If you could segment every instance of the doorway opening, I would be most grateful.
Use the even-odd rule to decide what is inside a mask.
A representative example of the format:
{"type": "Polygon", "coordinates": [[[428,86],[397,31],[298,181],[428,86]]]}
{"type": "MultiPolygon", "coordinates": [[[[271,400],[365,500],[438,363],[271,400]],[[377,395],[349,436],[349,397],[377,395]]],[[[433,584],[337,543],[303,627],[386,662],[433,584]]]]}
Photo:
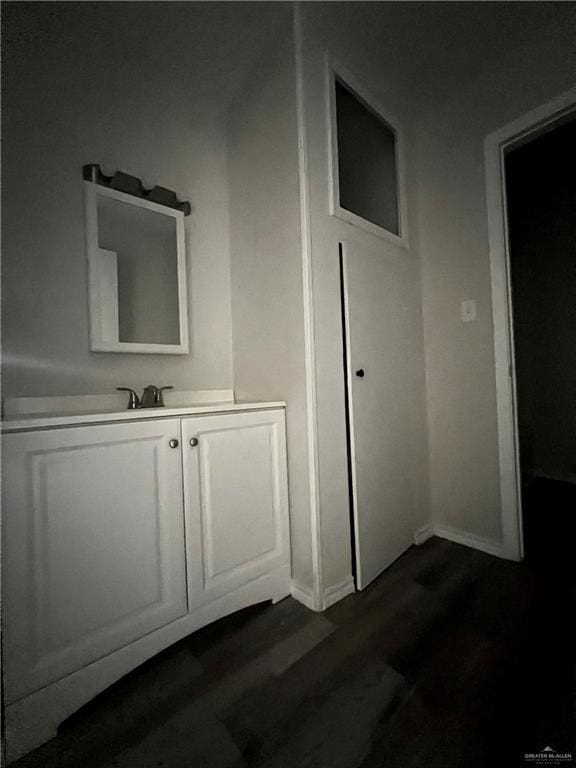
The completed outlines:
{"type": "Polygon", "coordinates": [[[571,561],[570,551],[576,530],[576,165],[576,114],[571,112],[549,125],[544,132],[536,132],[505,149],[503,161],[505,202],[508,233],[509,285],[511,297],[511,322],[517,434],[516,459],[525,556],[530,562],[562,567],[571,561]]]}

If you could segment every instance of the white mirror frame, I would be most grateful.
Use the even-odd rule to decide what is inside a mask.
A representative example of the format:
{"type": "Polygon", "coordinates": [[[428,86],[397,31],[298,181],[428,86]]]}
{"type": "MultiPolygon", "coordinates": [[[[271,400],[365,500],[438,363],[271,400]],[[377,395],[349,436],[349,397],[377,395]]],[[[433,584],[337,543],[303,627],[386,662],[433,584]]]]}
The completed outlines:
{"type": "Polygon", "coordinates": [[[84,181],[85,189],[89,308],[91,351],[100,352],[154,354],[189,354],[186,261],[184,212],[88,181],[84,181]],[[99,248],[97,202],[98,196],[107,197],[175,218],[177,241],[178,298],[180,344],[167,344],[124,342],[118,341],[118,311],[116,265],[116,253],[99,248]]]}

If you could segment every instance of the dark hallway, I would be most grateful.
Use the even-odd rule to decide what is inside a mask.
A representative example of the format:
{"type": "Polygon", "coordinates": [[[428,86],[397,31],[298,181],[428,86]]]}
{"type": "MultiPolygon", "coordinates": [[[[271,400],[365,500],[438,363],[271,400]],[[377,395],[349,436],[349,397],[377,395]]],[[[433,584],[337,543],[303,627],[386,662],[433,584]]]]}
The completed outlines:
{"type": "Polygon", "coordinates": [[[573,580],[576,568],[576,558],[574,554],[574,543],[576,539],[576,484],[543,478],[526,478],[522,488],[525,556],[528,563],[532,566],[564,578],[568,581],[573,580]]]}
{"type": "Polygon", "coordinates": [[[570,547],[575,532],[576,502],[576,409],[574,395],[576,391],[576,172],[576,122],[573,115],[551,130],[509,152],[505,160],[514,335],[518,423],[524,516],[524,539],[528,560],[558,570],[573,571],[573,558],[570,547]]]}
{"type": "Polygon", "coordinates": [[[574,650],[576,646],[573,627],[576,609],[576,559],[573,554],[576,531],[576,329],[576,183],[575,169],[576,122],[573,117],[562,120],[554,129],[508,153],[505,160],[514,333],[518,425],[522,487],[523,536],[526,561],[521,566],[534,585],[530,609],[531,621],[520,629],[516,661],[510,667],[511,678],[504,683],[510,708],[499,713],[515,722],[516,740],[523,734],[537,734],[543,744],[573,752],[576,723],[574,650]],[[512,702],[509,698],[511,689],[516,691],[512,702]]]}

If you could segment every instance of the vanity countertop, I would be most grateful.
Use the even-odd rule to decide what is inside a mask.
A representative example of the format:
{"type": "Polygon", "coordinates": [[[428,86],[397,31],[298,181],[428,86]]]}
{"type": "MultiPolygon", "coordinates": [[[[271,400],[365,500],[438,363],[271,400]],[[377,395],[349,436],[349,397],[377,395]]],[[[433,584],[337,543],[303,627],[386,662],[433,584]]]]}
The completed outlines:
{"type": "Polygon", "coordinates": [[[284,408],[286,404],[282,401],[240,402],[235,401],[225,401],[175,407],[166,406],[158,408],[150,408],[130,410],[121,409],[74,412],[20,414],[13,417],[7,417],[0,423],[1,431],[6,433],[63,427],[147,419],[169,418],[207,414],[284,408]]]}

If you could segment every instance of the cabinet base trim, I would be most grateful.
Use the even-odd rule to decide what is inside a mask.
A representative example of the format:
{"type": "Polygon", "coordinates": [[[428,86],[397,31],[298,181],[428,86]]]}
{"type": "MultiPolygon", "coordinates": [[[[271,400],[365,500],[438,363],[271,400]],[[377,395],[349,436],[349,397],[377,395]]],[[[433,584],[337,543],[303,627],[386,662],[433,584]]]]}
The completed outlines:
{"type": "Polygon", "coordinates": [[[200,628],[227,615],[254,604],[268,600],[278,601],[290,593],[290,565],[284,565],[254,580],[232,593],[226,595],[112,653],[24,698],[6,707],[5,712],[5,732],[6,761],[10,764],[54,736],[60,723],[93,698],[128,673],[161,651],[200,628]]]}
{"type": "Polygon", "coordinates": [[[293,581],[291,587],[291,595],[297,600],[310,609],[317,612],[322,612],[355,591],[355,584],[351,577],[338,584],[327,588],[321,596],[313,594],[312,591],[293,581]]]}
{"type": "Polygon", "coordinates": [[[351,594],[355,592],[355,585],[352,578],[348,578],[341,583],[328,588],[324,591],[323,600],[323,609],[325,610],[351,594]]]}
{"type": "Polygon", "coordinates": [[[318,611],[322,610],[315,599],[315,597],[310,590],[292,581],[290,592],[293,598],[297,600],[311,610],[318,611]]]}

